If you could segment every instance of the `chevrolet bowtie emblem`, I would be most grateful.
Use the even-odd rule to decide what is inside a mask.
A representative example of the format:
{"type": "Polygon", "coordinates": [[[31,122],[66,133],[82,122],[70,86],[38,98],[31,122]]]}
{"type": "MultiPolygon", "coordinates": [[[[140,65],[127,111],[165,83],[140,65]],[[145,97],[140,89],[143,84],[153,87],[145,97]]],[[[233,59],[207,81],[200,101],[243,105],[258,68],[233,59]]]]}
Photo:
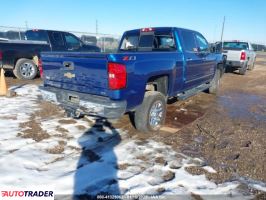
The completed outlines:
{"type": "Polygon", "coordinates": [[[75,77],[75,74],[73,74],[69,72],[68,72],[64,74],[64,77],[66,77],[70,79],[75,77]]]}

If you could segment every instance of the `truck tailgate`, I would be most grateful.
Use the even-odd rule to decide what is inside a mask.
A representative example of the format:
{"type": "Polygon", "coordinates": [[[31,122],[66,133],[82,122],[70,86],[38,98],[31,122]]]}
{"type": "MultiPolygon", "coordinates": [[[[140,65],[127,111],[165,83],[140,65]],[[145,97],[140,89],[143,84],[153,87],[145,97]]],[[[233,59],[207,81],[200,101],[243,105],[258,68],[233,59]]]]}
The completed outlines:
{"type": "Polygon", "coordinates": [[[44,74],[44,85],[75,91],[103,96],[107,96],[108,87],[107,72],[107,62],[108,62],[106,54],[101,53],[97,53],[63,52],[54,52],[52,53],[46,52],[41,54],[41,58],[43,66],[44,74]]]}
{"type": "Polygon", "coordinates": [[[242,50],[223,50],[223,54],[227,56],[227,60],[232,61],[240,61],[241,51],[242,50]]]}

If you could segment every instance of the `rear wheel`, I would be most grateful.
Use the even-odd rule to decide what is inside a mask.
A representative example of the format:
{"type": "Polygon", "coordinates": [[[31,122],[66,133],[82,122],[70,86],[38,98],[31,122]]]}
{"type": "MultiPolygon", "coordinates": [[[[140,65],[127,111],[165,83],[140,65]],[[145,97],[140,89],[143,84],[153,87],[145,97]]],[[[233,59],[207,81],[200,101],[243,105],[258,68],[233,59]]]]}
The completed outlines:
{"type": "Polygon", "coordinates": [[[208,88],[208,93],[213,94],[217,95],[215,94],[217,94],[220,83],[221,71],[218,69],[217,69],[214,77],[210,84],[211,85],[209,89],[208,88]]]}
{"type": "Polygon", "coordinates": [[[239,74],[241,75],[245,75],[247,70],[247,65],[246,63],[243,67],[239,68],[239,74]]]}
{"type": "Polygon", "coordinates": [[[149,91],[145,93],[145,96],[143,102],[137,109],[135,112],[134,118],[134,122],[137,130],[144,132],[155,132],[159,131],[159,130],[164,123],[166,114],[166,100],[165,96],[161,93],[156,91],[149,91]]]}
{"type": "Polygon", "coordinates": [[[249,68],[249,70],[253,70],[255,66],[255,59],[249,68]]]}
{"type": "Polygon", "coordinates": [[[29,80],[33,79],[37,76],[38,72],[38,69],[35,63],[31,60],[29,59],[25,59],[23,58],[18,60],[13,71],[14,75],[19,79],[29,80]]]}

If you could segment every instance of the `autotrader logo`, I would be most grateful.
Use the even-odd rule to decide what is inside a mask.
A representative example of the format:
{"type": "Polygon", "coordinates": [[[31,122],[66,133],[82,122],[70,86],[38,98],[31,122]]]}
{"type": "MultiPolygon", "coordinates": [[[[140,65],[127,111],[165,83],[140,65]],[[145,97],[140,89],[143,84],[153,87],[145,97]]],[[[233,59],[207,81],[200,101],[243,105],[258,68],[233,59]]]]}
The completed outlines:
{"type": "Polygon", "coordinates": [[[34,199],[43,200],[54,200],[54,191],[50,190],[1,190],[1,199],[10,199],[8,200],[17,199],[25,199],[36,200],[34,199]]]}

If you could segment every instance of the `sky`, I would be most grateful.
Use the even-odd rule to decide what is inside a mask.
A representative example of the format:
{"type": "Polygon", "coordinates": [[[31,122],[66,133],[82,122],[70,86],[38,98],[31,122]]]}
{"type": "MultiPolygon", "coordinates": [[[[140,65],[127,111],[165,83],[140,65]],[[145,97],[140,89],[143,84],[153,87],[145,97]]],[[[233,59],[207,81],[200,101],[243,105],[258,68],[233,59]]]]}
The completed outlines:
{"type": "Polygon", "coordinates": [[[266,44],[266,0],[159,0],[0,0],[0,26],[12,26],[25,27],[27,20],[28,27],[32,28],[79,31],[90,32],[96,33],[96,19],[98,22],[98,33],[116,34],[120,35],[126,30],[147,27],[170,26],[187,28],[199,31],[211,42],[220,40],[222,27],[223,17],[225,17],[224,39],[228,40],[233,39],[246,40],[266,44]]]}

